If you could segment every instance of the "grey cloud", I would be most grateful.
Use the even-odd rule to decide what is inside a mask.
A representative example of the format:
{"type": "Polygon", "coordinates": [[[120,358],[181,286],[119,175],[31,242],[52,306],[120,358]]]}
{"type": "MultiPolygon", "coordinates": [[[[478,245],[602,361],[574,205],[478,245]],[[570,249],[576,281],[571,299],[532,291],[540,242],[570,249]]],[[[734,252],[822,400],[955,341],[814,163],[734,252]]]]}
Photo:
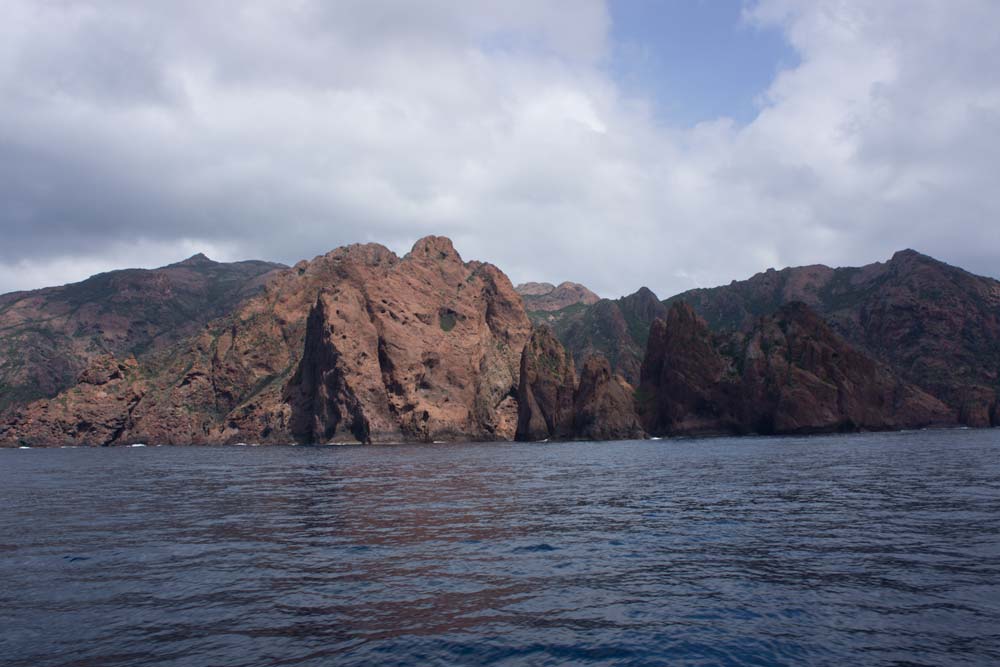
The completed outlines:
{"type": "Polygon", "coordinates": [[[996,273],[1000,192],[993,167],[1000,150],[1000,45],[994,31],[1000,8],[989,2],[929,3],[834,3],[764,0],[748,8],[747,21],[779,25],[802,56],[799,65],[777,76],[756,119],[744,127],[716,118],[692,128],[662,127],[647,113],[645,100],[626,97],[601,67],[608,31],[608,11],[598,0],[537,2],[385,1],[224,2],[219,0],[149,3],[7,0],[0,37],[0,283],[0,291],[78,278],[97,268],[164,262],[202,248],[224,259],[255,257],[293,262],[348,242],[378,240],[401,252],[424,233],[450,234],[465,257],[494,261],[516,279],[577,280],[608,296],[647,285],[664,295],[697,285],[724,283],[770,266],[815,262],[854,264],[883,258],[908,245],[985,273],[996,273]]]}

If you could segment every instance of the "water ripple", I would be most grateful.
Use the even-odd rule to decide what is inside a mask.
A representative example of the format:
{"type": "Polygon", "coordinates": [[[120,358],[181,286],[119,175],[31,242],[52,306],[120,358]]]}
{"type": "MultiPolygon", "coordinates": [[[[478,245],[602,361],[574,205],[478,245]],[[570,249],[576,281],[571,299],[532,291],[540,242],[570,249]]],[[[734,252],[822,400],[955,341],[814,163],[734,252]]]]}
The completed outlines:
{"type": "Polygon", "coordinates": [[[762,438],[528,445],[497,444],[324,448],[277,447],[0,450],[0,654],[10,667],[150,665],[968,665],[1000,665],[1000,432],[965,430],[809,438],[762,438]]]}

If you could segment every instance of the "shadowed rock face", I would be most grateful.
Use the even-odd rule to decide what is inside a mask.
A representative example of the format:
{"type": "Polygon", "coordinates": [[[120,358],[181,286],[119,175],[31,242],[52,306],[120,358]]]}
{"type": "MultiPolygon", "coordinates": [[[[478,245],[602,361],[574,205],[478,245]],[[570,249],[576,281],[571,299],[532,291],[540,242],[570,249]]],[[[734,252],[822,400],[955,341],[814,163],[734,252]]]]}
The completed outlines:
{"type": "MultiPolygon", "coordinates": [[[[349,371],[343,355],[358,352],[355,348],[364,346],[365,337],[345,339],[337,336],[337,327],[328,315],[334,309],[328,294],[321,292],[308,317],[303,355],[295,374],[286,386],[284,397],[291,410],[289,429],[293,437],[304,443],[343,441],[370,442],[372,423],[366,416],[364,407],[347,380],[349,371]]],[[[371,379],[381,383],[381,371],[376,358],[367,359],[371,379]]],[[[388,412],[388,404],[382,392],[374,391],[373,398],[379,403],[377,412],[385,416],[388,412]]],[[[380,436],[401,439],[398,429],[391,428],[380,436]]],[[[365,327],[364,333],[377,336],[373,327],[365,327]]]]}
{"type": "Polygon", "coordinates": [[[771,316],[762,317],[748,333],[725,336],[713,335],[704,321],[686,303],[674,303],[666,321],[658,321],[652,328],[639,394],[639,409],[645,429],[654,434],[762,433],[798,433],[896,429],[951,423],[953,414],[942,402],[897,377],[890,369],[849,345],[829,328],[823,320],[802,303],[790,303],[771,316]]]}
{"type": "Polygon", "coordinates": [[[784,433],[864,429],[875,430],[916,427],[953,422],[952,412],[942,403],[912,384],[902,380],[886,366],[854,348],[832,331],[820,317],[802,303],[791,303],[780,310],[776,316],[764,319],[745,341],[742,356],[743,362],[742,389],[745,424],[758,415],[773,415],[773,431],[784,433]]]}
{"type": "Polygon", "coordinates": [[[735,372],[719,352],[717,343],[702,320],[686,304],[675,304],[665,320],[654,320],[649,336],[646,355],[642,367],[638,403],[644,426],[649,433],[659,435],[670,433],[697,434],[738,430],[732,413],[736,381],[735,372]]]}
{"type": "MultiPolygon", "coordinates": [[[[512,439],[516,428],[519,360],[531,328],[520,299],[503,273],[489,264],[462,261],[447,238],[422,238],[403,259],[377,244],[348,246],[273,275],[262,293],[243,302],[230,316],[213,321],[202,332],[165,353],[142,361],[145,390],[112,442],[145,441],[176,444],[246,441],[271,442],[384,441],[450,439],[512,439]]],[[[30,404],[0,427],[0,442],[15,436],[40,444],[78,443],[78,434],[59,425],[72,422],[76,408],[57,399],[30,404]]]]}
{"type": "Polygon", "coordinates": [[[543,325],[535,327],[521,357],[518,397],[519,412],[516,439],[524,441],[536,441],[548,439],[567,439],[573,436],[574,389],[576,382],[573,360],[556,338],[551,329],[543,325]]]}
{"type": "Polygon", "coordinates": [[[619,376],[613,375],[609,362],[601,355],[588,357],[582,368],[579,385],[576,384],[573,360],[548,327],[537,324],[522,355],[520,388],[518,393],[519,415],[517,440],[537,441],[551,439],[626,439],[644,437],[635,412],[632,388],[619,376]]]}
{"type": "Polygon", "coordinates": [[[582,368],[574,402],[574,433],[577,438],[592,440],[637,439],[645,436],[636,414],[632,387],[620,376],[613,374],[609,362],[603,356],[593,355],[587,359],[582,368]]]}
{"type": "Polygon", "coordinates": [[[667,301],[687,301],[714,331],[748,331],[760,316],[772,314],[782,305],[795,301],[802,301],[824,318],[838,334],[871,357],[889,365],[896,374],[946,402],[961,423],[976,426],[999,425],[997,396],[1000,380],[1000,281],[977,276],[909,249],[896,253],[888,262],[853,268],[831,268],[819,265],[766,271],[747,280],[716,288],[691,290],[667,301]]]}

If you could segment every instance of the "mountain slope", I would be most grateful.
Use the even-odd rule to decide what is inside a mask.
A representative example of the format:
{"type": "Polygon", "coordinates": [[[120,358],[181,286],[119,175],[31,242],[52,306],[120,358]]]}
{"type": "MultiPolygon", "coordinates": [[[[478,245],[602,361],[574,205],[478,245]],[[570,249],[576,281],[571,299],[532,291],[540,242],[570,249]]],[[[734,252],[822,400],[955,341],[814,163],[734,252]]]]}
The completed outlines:
{"type": "Polygon", "coordinates": [[[78,283],[0,296],[0,410],[41,397],[50,397],[75,383],[77,376],[92,360],[109,353],[124,358],[168,347],[200,330],[208,322],[231,311],[238,303],[261,290],[268,274],[284,266],[260,261],[218,263],[200,254],[181,262],[154,270],[130,269],[99,274],[78,283]]]}
{"type": "Polygon", "coordinates": [[[954,411],[959,422],[975,426],[999,425],[998,394],[1000,387],[1000,281],[977,276],[909,249],[896,253],[889,261],[856,268],[831,268],[821,265],[772,270],[723,287],[692,290],[668,299],[665,303],[686,302],[716,331],[746,329],[756,317],[771,313],[791,301],[803,301],[821,315],[845,339],[879,360],[889,364],[896,373],[945,401],[954,411]]]}

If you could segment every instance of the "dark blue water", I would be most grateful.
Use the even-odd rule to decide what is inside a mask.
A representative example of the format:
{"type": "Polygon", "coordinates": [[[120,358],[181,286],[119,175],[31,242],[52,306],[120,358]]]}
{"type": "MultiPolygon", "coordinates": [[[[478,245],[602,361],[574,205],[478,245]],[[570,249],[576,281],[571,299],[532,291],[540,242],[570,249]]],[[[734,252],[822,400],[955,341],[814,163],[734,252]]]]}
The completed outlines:
{"type": "Polygon", "coordinates": [[[798,439],[733,439],[534,445],[505,444],[334,448],[177,448],[0,450],[0,663],[9,667],[48,665],[716,665],[1000,665],[1000,431],[949,431],[798,439]]]}

